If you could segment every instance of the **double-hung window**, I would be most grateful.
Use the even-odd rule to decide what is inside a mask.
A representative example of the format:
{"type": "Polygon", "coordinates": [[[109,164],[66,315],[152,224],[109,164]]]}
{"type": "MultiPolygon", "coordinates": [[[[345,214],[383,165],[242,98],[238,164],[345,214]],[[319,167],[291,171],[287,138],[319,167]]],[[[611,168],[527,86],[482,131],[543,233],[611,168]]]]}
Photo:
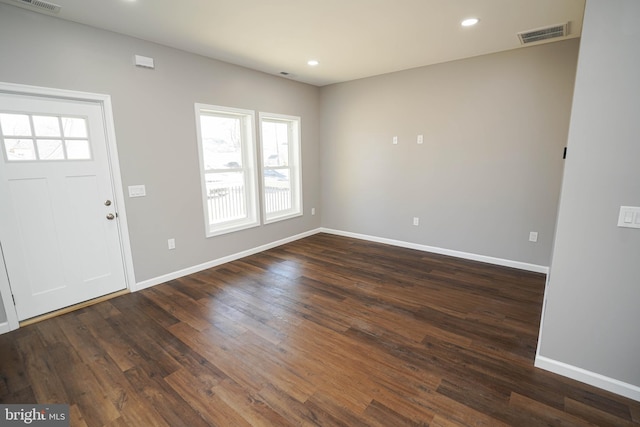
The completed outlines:
{"type": "Polygon", "coordinates": [[[259,113],[261,134],[263,202],[264,222],[267,223],[302,215],[300,137],[300,117],[264,113],[259,113]]]}
{"type": "Polygon", "coordinates": [[[254,133],[254,111],[202,104],[195,104],[198,137],[203,199],[205,217],[206,235],[210,237],[259,225],[257,187],[256,163],[254,133]]]}

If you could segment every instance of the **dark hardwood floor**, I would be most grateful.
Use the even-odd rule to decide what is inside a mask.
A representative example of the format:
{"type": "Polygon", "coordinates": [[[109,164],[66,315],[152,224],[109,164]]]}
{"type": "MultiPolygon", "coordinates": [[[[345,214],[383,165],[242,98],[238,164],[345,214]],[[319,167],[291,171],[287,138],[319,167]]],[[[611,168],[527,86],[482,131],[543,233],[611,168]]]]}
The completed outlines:
{"type": "Polygon", "coordinates": [[[320,234],[174,281],[0,335],[0,403],[70,403],[72,426],[356,426],[367,425],[388,427],[410,425],[451,426],[560,426],[575,425],[640,426],[640,403],[537,369],[533,367],[544,286],[542,275],[340,237],[320,234]]]}

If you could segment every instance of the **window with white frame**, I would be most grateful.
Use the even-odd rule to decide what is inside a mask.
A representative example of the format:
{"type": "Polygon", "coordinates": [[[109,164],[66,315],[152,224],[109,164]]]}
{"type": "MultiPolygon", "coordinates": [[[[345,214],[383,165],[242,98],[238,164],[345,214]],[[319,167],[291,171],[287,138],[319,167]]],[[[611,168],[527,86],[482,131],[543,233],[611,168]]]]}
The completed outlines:
{"type": "Polygon", "coordinates": [[[301,164],[300,141],[300,117],[265,113],[259,113],[261,136],[262,160],[263,207],[265,223],[272,222],[302,215],[301,164]]]}
{"type": "Polygon", "coordinates": [[[257,199],[257,184],[254,133],[254,111],[202,104],[195,104],[198,138],[203,199],[207,237],[228,233],[259,225],[257,199]]]}

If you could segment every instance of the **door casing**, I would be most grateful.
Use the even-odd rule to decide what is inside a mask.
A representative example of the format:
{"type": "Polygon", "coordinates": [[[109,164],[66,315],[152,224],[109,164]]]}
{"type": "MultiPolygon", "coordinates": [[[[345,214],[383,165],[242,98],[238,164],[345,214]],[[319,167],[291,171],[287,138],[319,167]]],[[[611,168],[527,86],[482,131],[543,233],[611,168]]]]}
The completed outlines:
{"type": "MultiPolygon", "coordinates": [[[[0,92],[22,95],[49,97],[64,100],[79,100],[97,103],[101,106],[105,128],[110,171],[113,179],[114,193],[118,210],[119,229],[124,265],[126,286],[130,291],[135,283],[135,279],[125,206],[125,201],[119,165],[111,100],[110,95],[17,84],[0,82],[0,92]]],[[[14,304],[4,261],[4,256],[0,251],[0,293],[7,318],[6,324],[0,324],[0,333],[5,332],[19,328],[18,315],[14,304]]]]}

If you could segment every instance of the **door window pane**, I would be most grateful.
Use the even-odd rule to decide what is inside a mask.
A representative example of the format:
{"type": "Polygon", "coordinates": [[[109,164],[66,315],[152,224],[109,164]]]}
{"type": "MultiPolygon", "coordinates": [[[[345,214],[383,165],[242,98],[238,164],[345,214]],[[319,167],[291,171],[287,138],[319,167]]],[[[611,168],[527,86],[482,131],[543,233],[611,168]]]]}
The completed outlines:
{"type": "Polygon", "coordinates": [[[33,140],[31,139],[5,139],[4,143],[8,161],[17,161],[36,160],[36,157],[33,140]]]}
{"type": "Polygon", "coordinates": [[[62,140],[44,140],[40,139],[42,140],[37,140],[37,144],[38,154],[40,160],[60,160],[65,158],[63,148],[62,140]]]}
{"type": "Polygon", "coordinates": [[[8,136],[32,136],[31,128],[28,115],[18,114],[14,114],[0,113],[0,125],[2,129],[2,133],[5,137],[8,136]]]}
{"type": "Polygon", "coordinates": [[[90,150],[89,141],[85,140],[67,140],[66,143],[67,154],[67,158],[71,160],[87,160],[91,159],[91,154],[90,150]]]}
{"type": "Polygon", "coordinates": [[[61,117],[64,136],[68,138],[87,138],[88,136],[86,118],[61,117]]]}
{"type": "Polygon", "coordinates": [[[33,116],[33,120],[35,135],[39,137],[57,137],[61,136],[59,121],[58,117],[50,116],[33,116]]]}

